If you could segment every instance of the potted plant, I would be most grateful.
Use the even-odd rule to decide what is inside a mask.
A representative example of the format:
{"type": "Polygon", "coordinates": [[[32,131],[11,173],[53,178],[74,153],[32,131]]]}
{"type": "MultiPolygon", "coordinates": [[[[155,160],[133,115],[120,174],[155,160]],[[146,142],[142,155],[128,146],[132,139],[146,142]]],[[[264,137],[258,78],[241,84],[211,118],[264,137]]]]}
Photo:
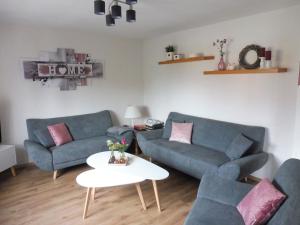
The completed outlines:
{"type": "Polygon", "coordinates": [[[166,52],[166,56],[168,60],[173,60],[175,51],[175,47],[172,45],[170,45],[165,48],[166,52]]]}
{"type": "Polygon", "coordinates": [[[125,138],[122,138],[121,143],[117,141],[118,142],[114,142],[111,140],[107,140],[107,145],[109,149],[111,152],[110,158],[108,163],[111,164],[117,164],[126,165],[128,161],[128,160],[125,154],[125,151],[128,146],[128,145],[125,138]],[[119,158],[115,157],[114,151],[118,151],[119,153],[119,158]]]}

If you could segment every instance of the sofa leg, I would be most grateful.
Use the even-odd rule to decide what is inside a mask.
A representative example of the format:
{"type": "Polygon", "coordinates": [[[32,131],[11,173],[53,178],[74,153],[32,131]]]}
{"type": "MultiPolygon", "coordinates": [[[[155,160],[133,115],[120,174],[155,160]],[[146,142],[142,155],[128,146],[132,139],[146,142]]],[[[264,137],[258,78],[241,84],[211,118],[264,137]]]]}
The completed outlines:
{"type": "Polygon", "coordinates": [[[53,180],[56,180],[58,172],[58,170],[55,170],[53,174],[53,180]]]}

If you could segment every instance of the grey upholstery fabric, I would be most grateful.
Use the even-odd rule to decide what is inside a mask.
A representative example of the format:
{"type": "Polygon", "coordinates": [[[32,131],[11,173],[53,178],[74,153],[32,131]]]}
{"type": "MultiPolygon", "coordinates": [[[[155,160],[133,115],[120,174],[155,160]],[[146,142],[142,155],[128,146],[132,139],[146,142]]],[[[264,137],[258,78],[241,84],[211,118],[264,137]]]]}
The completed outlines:
{"type": "Polygon", "coordinates": [[[293,225],[299,225],[300,223],[300,164],[300,160],[296,159],[289,159],[281,166],[274,179],[273,184],[281,191],[286,194],[288,198],[287,198],[283,204],[269,222],[268,225],[280,225],[284,224],[293,225]]]}
{"type": "Polygon", "coordinates": [[[228,205],[223,204],[207,199],[203,198],[199,198],[194,204],[184,224],[185,225],[245,225],[243,219],[236,208],[228,205]]]}
{"type": "Polygon", "coordinates": [[[106,145],[106,141],[111,138],[107,136],[100,136],[98,137],[88,138],[71,142],[61,146],[52,148],[51,149],[53,155],[53,159],[54,169],[56,169],[61,166],[60,165],[65,163],[69,163],[76,160],[85,159],[91,155],[100,152],[104,151],[108,151],[108,149],[106,145]]]}
{"type": "Polygon", "coordinates": [[[55,146],[54,140],[53,139],[48,129],[46,128],[43,129],[35,130],[34,133],[37,138],[39,142],[40,143],[45,147],[47,148],[55,146]]]}
{"type": "MultiPolygon", "coordinates": [[[[244,177],[261,168],[267,161],[268,155],[262,152],[264,141],[265,129],[261,127],[248,126],[206,119],[177,113],[172,112],[167,119],[165,129],[137,133],[137,140],[140,147],[145,155],[151,157],[157,161],[179,170],[190,175],[200,179],[206,171],[212,170],[216,172],[221,166],[220,174],[237,178],[244,177]],[[171,125],[173,121],[180,122],[191,122],[194,124],[193,128],[192,141],[192,145],[169,141],[171,130],[171,125]],[[226,154],[226,150],[234,140],[240,133],[254,142],[245,155],[241,159],[231,160],[226,154]]],[[[233,145],[231,150],[234,151],[234,147],[240,146],[233,145]]],[[[242,147],[244,146],[240,143],[242,147]]]]}
{"type": "Polygon", "coordinates": [[[101,136],[105,135],[108,128],[113,126],[110,114],[110,112],[106,110],[101,112],[90,114],[81,115],[65,117],[45,119],[30,119],[26,120],[29,139],[33,141],[38,142],[38,140],[34,134],[34,130],[45,129],[47,126],[59,123],[65,123],[67,126],[74,140],[78,140],[91,137],[101,136]]]}
{"type": "Polygon", "coordinates": [[[232,160],[238,159],[242,157],[247,151],[250,148],[253,143],[252,141],[245,137],[241,134],[238,134],[233,140],[225,152],[228,157],[232,160]]]}
{"type": "Polygon", "coordinates": [[[126,132],[133,132],[133,128],[130,127],[114,126],[109,128],[108,127],[107,134],[120,135],[121,135],[126,132]]]}
{"type": "Polygon", "coordinates": [[[46,119],[31,119],[27,120],[27,125],[29,140],[25,140],[24,144],[29,156],[36,165],[42,170],[51,171],[68,167],[84,163],[86,162],[87,157],[95,153],[107,150],[106,142],[109,138],[114,141],[119,140],[125,137],[130,147],[133,139],[133,132],[127,132],[121,135],[116,134],[112,136],[106,136],[107,129],[112,126],[112,122],[109,111],[104,111],[97,113],[77,116],[46,119]],[[74,141],[61,146],[55,147],[48,149],[42,146],[37,137],[35,136],[36,130],[46,129],[47,126],[56,123],[66,123],[74,139],[74,141]]]}
{"type": "Polygon", "coordinates": [[[254,142],[254,143],[249,152],[254,153],[262,152],[264,143],[265,132],[265,128],[261,127],[253,126],[249,126],[208,119],[187,115],[174,112],[171,112],[168,117],[165,127],[163,138],[169,139],[171,132],[171,126],[172,120],[178,121],[193,122],[193,126],[192,143],[225,152],[232,141],[237,135],[241,133],[254,142]]]}
{"type": "Polygon", "coordinates": [[[52,171],[54,170],[53,165],[53,160],[51,151],[44,147],[40,144],[29,140],[25,140],[24,142],[24,146],[27,151],[29,158],[32,161],[41,169],[47,171],[52,171]]]}
{"type": "Polygon", "coordinates": [[[139,142],[141,148],[146,155],[150,157],[171,167],[176,168],[190,175],[200,179],[204,173],[208,170],[215,170],[221,165],[229,161],[229,159],[225,153],[206,148],[202,146],[186,144],[177,142],[169,141],[165,139],[155,139],[155,140],[143,142],[139,142]]]}
{"type": "MultiPolygon", "coordinates": [[[[212,225],[216,224],[233,225],[244,225],[244,223],[236,208],[238,204],[252,188],[252,185],[242,183],[229,179],[225,179],[215,175],[205,174],[201,182],[196,200],[191,211],[185,221],[185,225],[212,225]]],[[[300,176],[299,172],[300,168],[300,160],[296,159],[289,159],[279,169],[274,179],[273,183],[278,189],[286,194],[287,198],[275,214],[267,223],[267,225],[300,225],[300,176]]]]}
{"type": "Polygon", "coordinates": [[[90,155],[91,155],[97,152],[108,151],[108,149],[106,145],[106,141],[110,138],[106,136],[100,136],[98,137],[88,138],[80,140],[70,142],[61,146],[59,146],[51,148],[51,149],[53,156],[53,161],[57,164],[75,160],[77,159],[86,158],[90,155]]]}
{"type": "Polygon", "coordinates": [[[251,174],[264,166],[268,159],[268,154],[264,152],[255,154],[245,156],[239,159],[228,162],[225,164],[224,165],[224,166],[228,164],[234,164],[239,166],[240,167],[240,171],[239,178],[243,178],[251,174]]]}

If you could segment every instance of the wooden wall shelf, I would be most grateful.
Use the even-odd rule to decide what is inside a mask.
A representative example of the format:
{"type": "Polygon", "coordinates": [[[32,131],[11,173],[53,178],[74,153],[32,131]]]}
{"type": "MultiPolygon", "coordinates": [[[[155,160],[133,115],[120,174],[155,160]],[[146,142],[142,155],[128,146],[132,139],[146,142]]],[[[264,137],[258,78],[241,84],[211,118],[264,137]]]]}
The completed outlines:
{"type": "Polygon", "coordinates": [[[225,70],[221,71],[217,70],[213,71],[204,71],[204,75],[226,75],[233,74],[231,75],[244,74],[253,74],[270,73],[284,73],[288,71],[288,69],[286,68],[266,68],[264,69],[250,69],[252,70],[247,69],[231,70],[225,70]]]}
{"type": "Polygon", "coordinates": [[[212,56],[196,56],[198,57],[184,58],[175,60],[171,60],[163,61],[159,62],[159,65],[168,64],[183,63],[190,62],[199,61],[208,60],[212,60],[216,57],[212,56]]]}

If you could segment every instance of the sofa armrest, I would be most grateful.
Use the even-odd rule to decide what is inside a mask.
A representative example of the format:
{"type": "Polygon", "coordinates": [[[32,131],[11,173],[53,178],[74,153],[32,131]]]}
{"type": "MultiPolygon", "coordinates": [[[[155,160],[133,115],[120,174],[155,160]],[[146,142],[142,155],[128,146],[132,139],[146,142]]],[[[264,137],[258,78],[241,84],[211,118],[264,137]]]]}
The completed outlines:
{"type": "Polygon", "coordinates": [[[29,140],[25,140],[24,142],[24,146],[28,154],[30,159],[41,169],[47,171],[54,171],[53,165],[53,161],[52,152],[48,150],[48,149],[37,143],[29,140]]]}
{"type": "Polygon", "coordinates": [[[237,165],[240,168],[239,175],[237,175],[237,171],[235,168],[235,171],[231,170],[229,171],[235,174],[229,174],[231,175],[233,179],[244,178],[263,167],[267,161],[268,159],[268,154],[264,152],[261,153],[254,154],[247,156],[243,157],[239,159],[234,160],[224,164],[220,167],[228,168],[232,167],[231,169],[237,165]],[[232,165],[235,164],[235,166],[232,165]]]}
{"type": "Polygon", "coordinates": [[[158,139],[162,137],[163,133],[163,129],[155,129],[157,130],[153,130],[140,132],[137,133],[137,138],[138,142],[140,142],[152,140],[158,139]]]}
{"type": "Polygon", "coordinates": [[[211,200],[219,203],[236,207],[238,204],[250,190],[253,186],[252,185],[239,182],[227,179],[225,179],[219,176],[214,176],[209,174],[205,174],[202,178],[198,192],[197,198],[203,198],[211,200]]]}

